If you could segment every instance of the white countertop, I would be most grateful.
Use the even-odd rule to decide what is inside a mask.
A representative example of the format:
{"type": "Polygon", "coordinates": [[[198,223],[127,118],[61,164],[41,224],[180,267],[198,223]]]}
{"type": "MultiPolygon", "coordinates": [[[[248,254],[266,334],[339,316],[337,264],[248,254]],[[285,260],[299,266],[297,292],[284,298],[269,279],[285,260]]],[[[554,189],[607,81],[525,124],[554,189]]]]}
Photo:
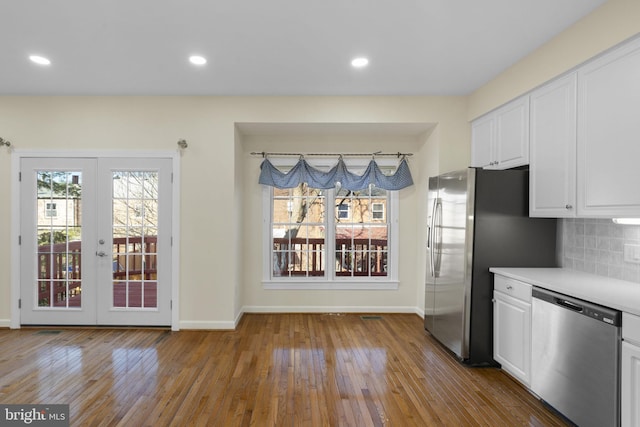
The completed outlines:
{"type": "Polygon", "coordinates": [[[561,293],[622,311],[640,316],[640,284],[562,268],[507,268],[493,267],[488,270],[494,273],[532,284],[532,285],[561,293]]]}

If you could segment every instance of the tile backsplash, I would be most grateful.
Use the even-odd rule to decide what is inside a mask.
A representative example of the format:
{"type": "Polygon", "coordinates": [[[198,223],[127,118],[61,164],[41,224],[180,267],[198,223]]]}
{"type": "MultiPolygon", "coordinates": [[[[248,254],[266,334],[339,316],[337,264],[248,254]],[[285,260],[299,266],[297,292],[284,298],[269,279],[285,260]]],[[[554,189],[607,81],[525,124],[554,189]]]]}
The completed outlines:
{"type": "Polygon", "coordinates": [[[558,221],[560,239],[559,244],[558,258],[561,266],[566,268],[634,282],[640,282],[640,264],[629,263],[624,261],[623,250],[625,244],[640,245],[640,226],[634,225],[621,225],[613,223],[611,219],[563,219],[558,221]]]}

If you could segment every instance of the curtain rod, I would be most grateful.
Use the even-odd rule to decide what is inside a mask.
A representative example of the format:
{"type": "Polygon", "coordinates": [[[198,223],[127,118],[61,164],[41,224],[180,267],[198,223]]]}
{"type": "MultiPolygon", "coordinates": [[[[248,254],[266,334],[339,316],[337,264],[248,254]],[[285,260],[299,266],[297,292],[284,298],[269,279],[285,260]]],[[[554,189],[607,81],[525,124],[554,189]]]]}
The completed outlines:
{"type": "Polygon", "coordinates": [[[328,156],[357,157],[367,157],[371,156],[386,157],[395,157],[399,158],[404,157],[408,157],[413,155],[413,153],[403,153],[399,152],[395,153],[384,153],[380,151],[372,153],[301,153],[279,152],[266,152],[251,152],[250,155],[259,155],[264,158],[268,156],[298,156],[302,157],[309,156],[328,156]]]}

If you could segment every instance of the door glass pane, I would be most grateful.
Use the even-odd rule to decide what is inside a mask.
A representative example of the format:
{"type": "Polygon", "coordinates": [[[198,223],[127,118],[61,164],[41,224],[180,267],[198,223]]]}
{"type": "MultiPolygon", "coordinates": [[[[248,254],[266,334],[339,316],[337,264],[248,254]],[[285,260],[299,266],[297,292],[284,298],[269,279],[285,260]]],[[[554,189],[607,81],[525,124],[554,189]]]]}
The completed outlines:
{"type": "Polygon", "coordinates": [[[113,274],[112,306],[121,309],[134,309],[157,308],[157,238],[158,216],[158,173],[142,171],[114,171],[112,174],[113,186],[112,202],[113,274]]]}
{"type": "Polygon", "coordinates": [[[38,247],[36,256],[37,260],[36,284],[37,306],[43,308],[80,308],[82,295],[81,246],[82,224],[81,208],[82,196],[82,185],[81,172],[40,170],[36,172],[37,184],[37,231],[38,247]]]}

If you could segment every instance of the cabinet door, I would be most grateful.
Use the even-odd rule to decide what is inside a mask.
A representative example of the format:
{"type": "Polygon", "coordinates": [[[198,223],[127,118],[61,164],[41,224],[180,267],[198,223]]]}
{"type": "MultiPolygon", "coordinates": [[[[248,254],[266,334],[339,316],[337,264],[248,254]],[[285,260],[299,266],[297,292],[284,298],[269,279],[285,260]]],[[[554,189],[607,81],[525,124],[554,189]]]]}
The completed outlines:
{"type": "Polygon", "coordinates": [[[494,359],[501,364],[502,368],[521,381],[524,385],[529,386],[531,371],[531,304],[518,300],[500,292],[494,292],[494,359]]]}
{"type": "Polygon", "coordinates": [[[577,144],[578,214],[582,216],[640,216],[640,192],[637,187],[640,180],[640,122],[638,114],[640,103],[640,39],[617,49],[587,64],[578,71],[578,127],[577,144]]]}
{"type": "Polygon", "coordinates": [[[494,157],[493,151],[495,132],[495,121],[493,115],[490,114],[474,121],[472,124],[472,162],[471,166],[485,168],[489,168],[493,167],[494,157]]]}
{"type": "Polygon", "coordinates": [[[497,165],[497,169],[505,169],[525,165],[529,163],[529,96],[523,96],[507,104],[496,111],[496,126],[495,149],[497,165]]]}
{"type": "Polygon", "coordinates": [[[622,427],[636,427],[640,426],[640,347],[634,345],[623,341],[622,346],[621,390],[621,423],[622,427]]]}
{"type": "Polygon", "coordinates": [[[576,92],[576,74],[572,73],[537,90],[530,95],[530,111],[531,115],[530,130],[530,217],[575,217],[576,169],[576,111],[577,107],[576,92]]]}

